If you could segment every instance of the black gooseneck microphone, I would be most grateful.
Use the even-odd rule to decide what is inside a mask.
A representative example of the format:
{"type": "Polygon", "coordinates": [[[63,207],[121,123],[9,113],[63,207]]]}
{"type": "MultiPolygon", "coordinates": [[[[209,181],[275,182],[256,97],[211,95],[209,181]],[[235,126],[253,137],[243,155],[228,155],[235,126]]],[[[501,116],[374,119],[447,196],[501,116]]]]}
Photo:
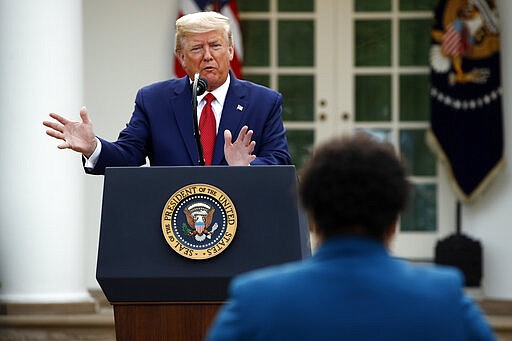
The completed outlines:
{"type": "Polygon", "coordinates": [[[197,97],[203,94],[206,90],[208,86],[207,80],[199,77],[199,73],[195,73],[192,88],[192,112],[194,127],[194,135],[198,152],[198,158],[199,156],[198,164],[203,167],[205,164],[203,149],[200,139],[200,134],[197,117],[197,97]]]}

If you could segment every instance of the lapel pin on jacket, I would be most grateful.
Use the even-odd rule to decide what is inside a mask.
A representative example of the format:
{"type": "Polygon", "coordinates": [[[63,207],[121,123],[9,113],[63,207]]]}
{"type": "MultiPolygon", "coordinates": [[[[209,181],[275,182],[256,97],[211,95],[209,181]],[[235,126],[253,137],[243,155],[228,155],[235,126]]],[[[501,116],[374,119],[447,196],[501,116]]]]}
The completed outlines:
{"type": "Polygon", "coordinates": [[[243,110],[243,106],[242,106],[239,104],[238,104],[236,109],[239,111],[242,111],[243,110]]]}

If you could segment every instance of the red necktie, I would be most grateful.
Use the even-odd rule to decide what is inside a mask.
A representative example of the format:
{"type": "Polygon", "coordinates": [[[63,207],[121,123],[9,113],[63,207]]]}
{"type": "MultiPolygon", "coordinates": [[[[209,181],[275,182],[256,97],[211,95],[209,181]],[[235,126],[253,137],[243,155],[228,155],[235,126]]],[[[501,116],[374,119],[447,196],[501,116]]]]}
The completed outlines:
{"type": "Polygon", "coordinates": [[[216,135],[216,122],[213,110],[212,109],[211,102],[216,99],[210,92],[204,98],[206,102],[201,114],[199,126],[200,132],[200,138],[203,149],[203,152],[206,165],[211,165],[215,143],[216,135]]]}

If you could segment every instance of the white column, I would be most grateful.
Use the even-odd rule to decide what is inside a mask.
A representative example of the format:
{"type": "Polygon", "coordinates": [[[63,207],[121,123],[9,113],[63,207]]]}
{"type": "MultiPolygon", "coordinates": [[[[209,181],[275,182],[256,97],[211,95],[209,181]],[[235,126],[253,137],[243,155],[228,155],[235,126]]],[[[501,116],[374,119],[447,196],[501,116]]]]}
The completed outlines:
{"type": "Polygon", "coordinates": [[[512,252],[511,244],[512,240],[512,150],[510,141],[512,141],[512,65],[510,61],[512,57],[512,24],[505,14],[512,13],[512,1],[506,0],[498,0],[497,3],[500,15],[501,37],[501,65],[502,85],[504,90],[503,99],[503,110],[505,141],[505,160],[507,165],[502,173],[498,176],[485,193],[473,203],[464,205],[462,219],[463,231],[479,240],[483,246],[484,255],[482,288],[484,296],[488,298],[504,300],[512,300],[512,252]]]}
{"type": "Polygon", "coordinates": [[[77,120],[83,97],[82,52],[82,0],[0,0],[0,101],[1,105],[0,126],[0,301],[22,303],[49,303],[78,302],[91,299],[85,288],[83,274],[83,173],[79,154],[70,151],[57,149],[57,141],[47,136],[42,121],[48,119],[48,112],[57,112],[77,120]]]}

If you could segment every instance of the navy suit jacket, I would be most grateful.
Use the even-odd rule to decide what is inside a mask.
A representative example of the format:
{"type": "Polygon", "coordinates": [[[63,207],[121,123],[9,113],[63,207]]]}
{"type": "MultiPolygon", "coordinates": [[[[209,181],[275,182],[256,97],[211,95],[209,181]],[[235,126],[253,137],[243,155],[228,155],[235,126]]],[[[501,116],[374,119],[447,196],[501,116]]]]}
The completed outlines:
{"type": "Polygon", "coordinates": [[[454,269],[441,267],[415,266],[390,256],[382,244],[374,240],[351,237],[331,239],[325,242],[312,257],[300,263],[294,263],[256,271],[236,277],[231,284],[229,301],[221,308],[208,335],[208,340],[297,340],[416,341],[494,340],[493,333],[476,305],[463,291],[461,274],[454,269]]]}
{"type": "MultiPolygon", "coordinates": [[[[93,169],[86,169],[86,172],[93,174],[103,174],[106,167],[144,165],[148,156],[151,166],[187,166],[198,165],[199,158],[194,133],[191,102],[192,94],[189,77],[184,77],[155,83],[140,89],[137,93],[134,112],[126,128],[121,131],[117,141],[109,142],[100,138],[102,148],[98,161],[93,169]]],[[[254,131],[253,139],[256,143],[254,154],[258,157],[250,164],[257,165],[292,164],[288,150],[286,137],[281,115],[283,98],[281,94],[268,88],[246,81],[238,80],[230,73],[231,80],[223,108],[212,161],[212,165],[227,165],[224,155],[224,140],[223,133],[225,129],[230,130],[235,140],[244,124],[254,131]]]]}

